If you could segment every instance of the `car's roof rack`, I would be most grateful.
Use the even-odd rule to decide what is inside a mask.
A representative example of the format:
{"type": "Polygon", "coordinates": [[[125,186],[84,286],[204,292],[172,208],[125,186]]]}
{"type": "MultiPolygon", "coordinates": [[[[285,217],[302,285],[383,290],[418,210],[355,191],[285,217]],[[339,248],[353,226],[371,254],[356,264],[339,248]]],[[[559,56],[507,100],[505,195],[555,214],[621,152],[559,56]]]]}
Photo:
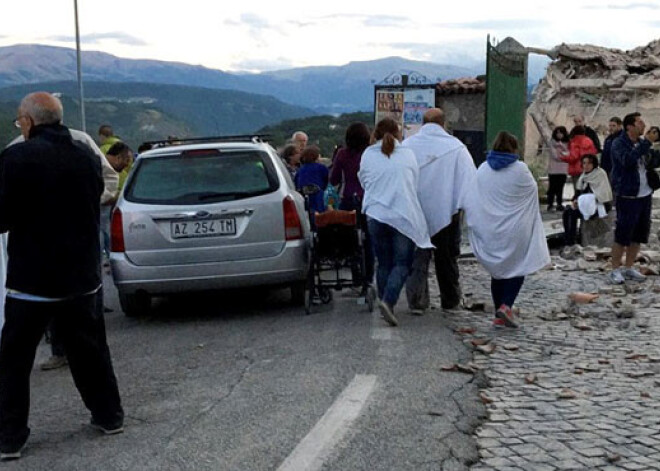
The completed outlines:
{"type": "Polygon", "coordinates": [[[251,143],[268,142],[271,140],[271,135],[267,134],[245,134],[243,135],[217,136],[207,137],[185,138],[171,138],[163,140],[153,141],[147,141],[142,144],[152,145],[152,148],[200,143],[227,142],[253,142],[251,143]]]}

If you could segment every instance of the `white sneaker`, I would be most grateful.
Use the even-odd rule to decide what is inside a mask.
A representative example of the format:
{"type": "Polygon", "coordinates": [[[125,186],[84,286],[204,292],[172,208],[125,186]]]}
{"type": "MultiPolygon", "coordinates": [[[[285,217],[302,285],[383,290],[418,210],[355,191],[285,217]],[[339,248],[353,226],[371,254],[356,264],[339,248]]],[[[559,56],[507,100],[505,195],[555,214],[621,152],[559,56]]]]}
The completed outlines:
{"type": "Polygon", "coordinates": [[[394,327],[398,326],[398,322],[397,318],[393,315],[392,308],[388,304],[381,300],[379,304],[380,313],[383,318],[390,326],[394,327]]]}
{"type": "Polygon", "coordinates": [[[623,277],[626,279],[641,282],[646,280],[646,276],[642,274],[638,271],[635,269],[631,267],[632,268],[626,268],[623,272],[623,277]]]}
{"type": "Polygon", "coordinates": [[[608,276],[609,279],[612,284],[623,284],[625,281],[624,277],[620,268],[618,268],[611,271],[608,276]]]}

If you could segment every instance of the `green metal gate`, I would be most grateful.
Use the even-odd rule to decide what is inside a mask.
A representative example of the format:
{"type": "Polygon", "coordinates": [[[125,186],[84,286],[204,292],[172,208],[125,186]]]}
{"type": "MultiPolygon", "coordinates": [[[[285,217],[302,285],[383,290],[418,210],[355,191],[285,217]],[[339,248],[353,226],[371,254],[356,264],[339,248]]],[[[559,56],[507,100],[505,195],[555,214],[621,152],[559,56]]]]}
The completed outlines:
{"type": "Polygon", "coordinates": [[[507,38],[496,46],[492,45],[489,36],[487,40],[487,69],[486,92],[486,146],[490,148],[498,132],[506,130],[518,138],[521,154],[524,147],[524,138],[527,92],[527,52],[525,48],[512,38],[507,38]]]}

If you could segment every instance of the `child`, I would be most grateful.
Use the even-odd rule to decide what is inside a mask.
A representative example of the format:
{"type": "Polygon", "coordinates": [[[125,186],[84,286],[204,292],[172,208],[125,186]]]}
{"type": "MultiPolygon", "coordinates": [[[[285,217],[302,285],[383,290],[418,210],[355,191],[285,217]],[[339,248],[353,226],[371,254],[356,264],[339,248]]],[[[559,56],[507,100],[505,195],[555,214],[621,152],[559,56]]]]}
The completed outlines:
{"type": "Polygon", "coordinates": [[[320,149],[315,146],[308,146],[301,152],[301,161],[302,165],[295,175],[295,185],[298,190],[307,185],[317,185],[320,191],[310,196],[309,201],[311,215],[315,212],[322,212],[326,209],[323,199],[323,193],[328,184],[329,173],[328,168],[319,162],[320,156],[320,149]]]}

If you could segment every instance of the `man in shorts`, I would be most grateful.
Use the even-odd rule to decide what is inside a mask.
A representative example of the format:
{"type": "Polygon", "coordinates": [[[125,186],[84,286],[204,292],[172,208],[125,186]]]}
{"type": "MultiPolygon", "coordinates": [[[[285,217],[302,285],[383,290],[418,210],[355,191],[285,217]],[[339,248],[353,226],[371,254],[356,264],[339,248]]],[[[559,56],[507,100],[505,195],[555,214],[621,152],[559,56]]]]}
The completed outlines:
{"type": "Polygon", "coordinates": [[[608,275],[612,284],[622,284],[625,280],[644,281],[646,277],[632,267],[642,244],[648,242],[651,224],[652,190],[649,185],[646,176],[647,165],[654,167],[660,166],[660,153],[651,149],[652,143],[659,138],[655,133],[647,132],[644,138],[645,124],[639,112],[625,115],[623,122],[624,132],[613,142],[611,151],[612,159],[612,172],[611,177],[616,199],[617,218],[612,251],[612,272],[608,275]],[[625,252],[625,265],[622,267],[622,259],[625,252]]]}

